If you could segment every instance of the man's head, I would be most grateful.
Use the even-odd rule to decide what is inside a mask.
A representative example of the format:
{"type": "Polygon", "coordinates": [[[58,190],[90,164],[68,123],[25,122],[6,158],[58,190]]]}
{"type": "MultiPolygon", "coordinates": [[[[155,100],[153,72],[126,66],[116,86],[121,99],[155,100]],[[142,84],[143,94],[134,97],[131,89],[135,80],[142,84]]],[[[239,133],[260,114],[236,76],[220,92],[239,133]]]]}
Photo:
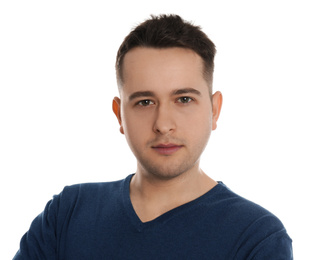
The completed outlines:
{"type": "MultiPolygon", "coordinates": [[[[211,79],[207,80],[206,65],[201,56],[191,48],[173,45],[164,47],[145,45],[135,45],[130,42],[122,45],[119,52],[119,62],[121,66],[120,80],[119,84],[120,98],[115,97],[113,101],[113,110],[119,121],[121,133],[125,135],[127,141],[137,160],[138,166],[137,172],[155,176],[159,178],[174,178],[184,173],[199,169],[199,159],[208,141],[211,131],[216,128],[216,123],[220,112],[222,101],[222,96],[220,92],[211,95],[211,79]]],[[[153,18],[160,24],[161,18],[165,20],[164,26],[148,27],[152,32],[145,32],[143,39],[147,37],[152,38],[152,34],[158,35],[162,32],[171,30],[170,34],[175,36],[175,42],[178,42],[178,34],[183,40],[182,31],[190,31],[175,25],[174,21],[184,24],[180,17],[171,17],[153,18]],[[169,24],[168,19],[173,25],[169,24]]],[[[215,52],[213,43],[213,49],[212,55],[206,50],[209,63],[213,65],[212,58],[215,52]]],[[[135,38],[132,33],[125,39],[135,38]]],[[[196,38],[188,41],[199,42],[196,38]]],[[[205,45],[200,42],[200,46],[205,45]]]]}
{"type": "Polygon", "coordinates": [[[123,85],[124,78],[123,71],[123,61],[126,54],[132,49],[138,47],[165,48],[178,47],[190,49],[196,53],[202,58],[203,64],[203,70],[202,72],[205,79],[208,83],[210,94],[212,94],[212,86],[214,66],[214,58],[216,51],[215,46],[205,33],[200,30],[200,27],[192,25],[191,23],[185,21],[177,15],[162,15],[158,16],[151,16],[151,19],[145,21],[138,26],[125,38],[118,51],[116,61],[116,66],[117,82],[120,89],[123,85]]]}

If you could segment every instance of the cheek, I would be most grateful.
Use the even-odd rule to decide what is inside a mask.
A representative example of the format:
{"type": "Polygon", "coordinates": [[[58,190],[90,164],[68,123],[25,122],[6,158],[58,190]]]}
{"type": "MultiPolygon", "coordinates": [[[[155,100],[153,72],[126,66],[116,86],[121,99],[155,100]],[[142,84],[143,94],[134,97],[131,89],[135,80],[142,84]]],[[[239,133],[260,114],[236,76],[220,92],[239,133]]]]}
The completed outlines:
{"type": "Polygon", "coordinates": [[[184,131],[191,139],[195,143],[201,142],[209,136],[211,131],[211,125],[208,120],[204,120],[200,119],[198,120],[188,121],[183,128],[184,128],[184,131]]]}
{"type": "Polygon", "coordinates": [[[193,112],[190,116],[180,118],[179,123],[179,127],[178,127],[193,143],[197,144],[201,142],[205,142],[209,138],[212,128],[212,117],[211,113],[202,113],[202,110],[198,110],[193,112]]]}
{"type": "Polygon", "coordinates": [[[151,121],[149,117],[143,117],[133,113],[126,113],[123,118],[122,118],[125,135],[129,142],[137,144],[137,143],[142,142],[148,138],[144,138],[144,136],[146,136],[150,133],[151,121]]]}
{"type": "Polygon", "coordinates": [[[210,128],[212,121],[212,113],[210,112],[209,107],[196,107],[195,109],[187,110],[186,113],[183,111],[180,112],[178,116],[178,124],[183,128],[190,129],[195,132],[205,131],[210,128]]]}

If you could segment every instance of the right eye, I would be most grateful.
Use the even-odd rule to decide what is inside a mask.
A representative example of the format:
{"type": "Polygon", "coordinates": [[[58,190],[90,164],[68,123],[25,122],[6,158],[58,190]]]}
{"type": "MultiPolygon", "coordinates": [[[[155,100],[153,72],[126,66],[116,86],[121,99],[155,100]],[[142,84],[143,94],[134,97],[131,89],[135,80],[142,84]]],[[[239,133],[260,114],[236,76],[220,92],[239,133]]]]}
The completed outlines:
{"type": "Polygon", "coordinates": [[[147,100],[142,100],[137,103],[139,106],[147,106],[152,105],[155,103],[153,101],[146,99],[147,100]]]}

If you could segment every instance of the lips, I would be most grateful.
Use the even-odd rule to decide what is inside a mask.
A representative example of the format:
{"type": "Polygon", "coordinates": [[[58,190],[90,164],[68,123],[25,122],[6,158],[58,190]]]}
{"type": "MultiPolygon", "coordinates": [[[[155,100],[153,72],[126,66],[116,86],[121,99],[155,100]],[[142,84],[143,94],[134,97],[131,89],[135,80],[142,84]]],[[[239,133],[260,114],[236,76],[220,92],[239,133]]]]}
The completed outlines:
{"type": "Polygon", "coordinates": [[[170,144],[160,144],[151,147],[158,153],[162,155],[171,155],[178,151],[178,150],[182,148],[182,145],[173,144],[169,143],[170,144]]]}

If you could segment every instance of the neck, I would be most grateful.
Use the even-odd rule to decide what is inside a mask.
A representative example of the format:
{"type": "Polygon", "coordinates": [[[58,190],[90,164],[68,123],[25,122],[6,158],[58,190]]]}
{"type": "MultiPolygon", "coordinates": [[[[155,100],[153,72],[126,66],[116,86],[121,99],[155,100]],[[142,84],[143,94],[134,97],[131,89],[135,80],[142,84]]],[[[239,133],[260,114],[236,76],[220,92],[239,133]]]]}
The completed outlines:
{"type": "Polygon", "coordinates": [[[149,221],[176,207],[177,207],[193,200],[201,196],[214,187],[217,183],[206,175],[199,167],[199,165],[197,165],[188,171],[183,173],[176,177],[163,179],[146,172],[141,171],[139,168],[133,177],[130,184],[130,195],[133,206],[137,214],[142,221],[149,221]]]}

